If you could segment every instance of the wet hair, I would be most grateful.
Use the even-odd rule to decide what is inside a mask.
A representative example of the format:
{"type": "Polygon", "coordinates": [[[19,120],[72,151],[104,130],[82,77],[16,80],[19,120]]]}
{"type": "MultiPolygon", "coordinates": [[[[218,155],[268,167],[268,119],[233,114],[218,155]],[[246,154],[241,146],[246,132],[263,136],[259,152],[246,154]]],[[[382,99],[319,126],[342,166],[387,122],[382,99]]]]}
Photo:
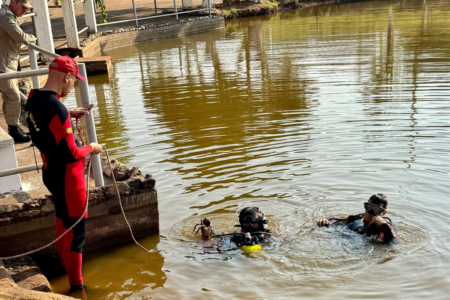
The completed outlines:
{"type": "Polygon", "coordinates": [[[245,222],[251,222],[249,223],[257,222],[258,214],[261,215],[261,212],[258,207],[247,207],[243,209],[242,209],[239,215],[239,221],[241,224],[245,222]]]}
{"type": "Polygon", "coordinates": [[[385,209],[386,211],[388,203],[387,198],[384,194],[380,193],[379,194],[375,194],[370,197],[368,201],[374,204],[379,205],[385,209]]]}

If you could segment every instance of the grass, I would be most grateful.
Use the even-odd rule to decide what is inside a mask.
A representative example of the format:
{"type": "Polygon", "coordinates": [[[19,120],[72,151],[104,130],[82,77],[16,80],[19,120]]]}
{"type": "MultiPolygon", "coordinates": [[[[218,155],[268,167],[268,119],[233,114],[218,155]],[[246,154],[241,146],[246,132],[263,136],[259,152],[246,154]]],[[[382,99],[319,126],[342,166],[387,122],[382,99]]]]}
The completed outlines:
{"type": "Polygon", "coordinates": [[[229,19],[232,18],[237,18],[239,15],[239,9],[235,8],[231,8],[230,10],[223,10],[222,12],[225,18],[229,19]]]}
{"type": "Polygon", "coordinates": [[[266,4],[269,8],[269,9],[273,10],[271,9],[277,9],[279,4],[279,2],[272,0],[263,0],[260,2],[266,4]]]}

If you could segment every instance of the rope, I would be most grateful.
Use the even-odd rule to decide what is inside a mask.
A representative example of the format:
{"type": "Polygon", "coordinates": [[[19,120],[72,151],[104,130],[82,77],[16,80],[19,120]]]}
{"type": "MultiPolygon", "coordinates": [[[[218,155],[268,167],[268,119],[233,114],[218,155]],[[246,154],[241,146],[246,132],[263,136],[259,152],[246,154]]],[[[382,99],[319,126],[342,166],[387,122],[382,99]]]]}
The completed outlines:
{"type": "Polygon", "coordinates": [[[85,208],[81,216],[73,225],[57,238],[48,244],[34,250],[21,254],[13,256],[7,257],[0,257],[0,260],[7,260],[14,259],[30,255],[37,252],[47,248],[51,246],[61,239],[63,237],[77,225],[84,217],[88,209],[89,193],[89,186],[90,166],[92,158],[92,154],[88,162],[88,176],[86,194],[86,201],[85,208]]]}
{"type": "MultiPolygon", "coordinates": [[[[14,259],[30,255],[37,252],[47,248],[51,246],[57,242],[76,226],[84,217],[88,211],[89,197],[90,168],[93,155],[91,155],[88,161],[87,168],[88,170],[86,184],[87,182],[86,193],[86,202],[84,210],[80,218],[68,229],[62,234],[54,240],[48,244],[34,250],[18,255],[7,257],[0,257],[0,260],[7,260],[14,259]]],[[[114,173],[113,172],[111,164],[106,147],[103,144],[102,146],[106,153],[107,159],[117,194],[122,214],[129,229],[132,238],[135,243],[142,249],[148,253],[152,253],[152,251],[148,250],[136,241],[131,227],[127,219],[123,208],[121,199],[114,173]]]]}
{"type": "Polygon", "coordinates": [[[109,166],[114,183],[115,188],[118,196],[120,208],[125,221],[129,228],[130,233],[133,240],[136,244],[138,246],[143,250],[147,252],[148,253],[152,253],[152,251],[148,250],[139,243],[137,242],[135,238],[131,227],[127,219],[123,208],[122,203],[120,196],[120,192],[119,192],[114,173],[113,172],[111,164],[106,147],[103,144],[102,146],[105,151],[105,152],[109,166]]]}

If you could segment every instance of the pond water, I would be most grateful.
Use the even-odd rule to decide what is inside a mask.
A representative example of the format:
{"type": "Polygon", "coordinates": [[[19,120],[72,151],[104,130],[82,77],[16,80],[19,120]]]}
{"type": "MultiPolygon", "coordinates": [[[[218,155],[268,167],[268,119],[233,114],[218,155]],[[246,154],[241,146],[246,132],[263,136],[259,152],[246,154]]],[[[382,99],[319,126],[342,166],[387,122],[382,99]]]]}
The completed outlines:
{"type": "MultiPolygon", "coordinates": [[[[161,234],[142,240],[143,245],[156,251],[148,255],[132,243],[86,253],[83,273],[90,299],[430,299],[447,299],[450,292],[450,217],[449,184],[450,34],[450,0],[400,0],[323,6],[283,12],[270,16],[245,18],[227,22],[226,28],[202,34],[114,49],[105,53],[113,57],[115,73],[109,81],[102,77],[89,77],[91,91],[97,108],[94,113],[100,142],[105,143],[114,157],[131,166],[139,166],[143,172],[153,174],[157,181],[161,234]],[[284,241],[269,245],[262,251],[246,255],[239,250],[219,251],[214,248],[204,248],[199,236],[194,236],[191,231],[201,217],[208,216],[217,232],[232,232],[239,210],[247,206],[258,206],[267,216],[270,226],[284,241]],[[388,247],[356,236],[341,228],[316,228],[315,221],[320,218],[363,212],[363,204],[373,193],[385,193],[389,199],[388,214],[396,224],[400,243],[388,247]]],[[[67,277],[61,276],[51,280],[57,292],[68,293],[67,277]]],[[[71,94],[65,104],[75,106],[75,95],[71,94]]]]}

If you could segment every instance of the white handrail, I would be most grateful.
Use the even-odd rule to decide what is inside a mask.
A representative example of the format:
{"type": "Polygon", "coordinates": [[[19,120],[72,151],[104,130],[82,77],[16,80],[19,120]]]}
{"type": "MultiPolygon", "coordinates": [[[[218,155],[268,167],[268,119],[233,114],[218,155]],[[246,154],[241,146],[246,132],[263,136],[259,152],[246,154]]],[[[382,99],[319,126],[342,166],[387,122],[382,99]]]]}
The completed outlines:
{"type": "Polygon", "coordinates": [[[39,169],[42,169],[43,165],[44,164],[40,163],[38,164],[21,167],[11,169],[1,170],[0,171],[0,178],[3,177],[14,175],[18,174],[23,173],[34,171],[39,171],[39,169]]]}

